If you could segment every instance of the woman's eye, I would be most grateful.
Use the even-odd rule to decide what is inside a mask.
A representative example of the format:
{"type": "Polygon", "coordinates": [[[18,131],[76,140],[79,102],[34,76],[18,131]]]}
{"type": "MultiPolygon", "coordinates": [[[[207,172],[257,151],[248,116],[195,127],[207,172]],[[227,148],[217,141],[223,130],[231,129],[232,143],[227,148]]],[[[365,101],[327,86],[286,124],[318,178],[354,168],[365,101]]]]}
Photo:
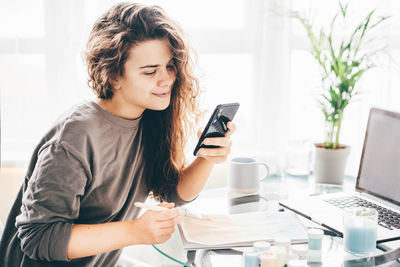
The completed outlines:
{"type": "Polygon", "coordinates": [[[143,74],[148,75],[152,75],[156,73],[155,69],[153,72],[146,72],[143,74]]]}

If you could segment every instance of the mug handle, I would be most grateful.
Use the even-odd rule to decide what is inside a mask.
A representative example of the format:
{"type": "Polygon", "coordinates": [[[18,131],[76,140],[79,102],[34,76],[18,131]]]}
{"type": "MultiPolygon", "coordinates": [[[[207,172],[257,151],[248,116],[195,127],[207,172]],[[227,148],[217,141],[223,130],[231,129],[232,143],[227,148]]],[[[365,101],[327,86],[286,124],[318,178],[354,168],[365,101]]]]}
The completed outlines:
{"type": "Polygon", "coordinates": [[[263,180],[269,176],[270,171],[269,167],[266,163],[262,162],[258,162],[259,165],[262,165],[266,167],[266,173],[262,176],[263,177],[259,179],[262,180],[263,180]]]}

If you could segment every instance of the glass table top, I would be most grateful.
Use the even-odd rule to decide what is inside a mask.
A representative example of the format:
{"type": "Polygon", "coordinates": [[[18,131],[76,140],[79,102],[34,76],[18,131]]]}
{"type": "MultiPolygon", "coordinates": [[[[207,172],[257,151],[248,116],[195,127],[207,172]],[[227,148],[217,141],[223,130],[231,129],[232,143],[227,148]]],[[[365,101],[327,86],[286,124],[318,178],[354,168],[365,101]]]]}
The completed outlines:
{"type": "MultiPolygon", "coordinates": [[[[318,184],[314,183],[312,177],[299,177],[285,176],[283,177],[269,177],[261,183],[259,192],[248,195],[238,194],[231,191],[227,187],[206,190],[202,192],[196,200],[186,206],[192,212],[202,214],[236,214],[248,212],[263,211],[283,211],[283,208],[277,203],[281,200],[293,197],[297,197],[326,194],[330,193],[354,190],[355,178],[351,177],[345,177],[343,185],[336,185],[318,184]]],[[[342,238],[337,236],[329,235],[324,235],[320,255],[314,255],[314,261],[308,261],[306,266],[377,266],[373,257],[368,259],[357,257],[344,251],[342,238]]],[[[191,264],[195,266],[243,266],[243,254],[244,248],[235,248],[231,249],[211,250],[202,250],[188,251],[188,259],[191,264]]],[[[306,227],[311,228],[323,228],[322,227],[298,215],[294,214],[306,227]]],[[[372,256],[384,254],[384,250],[377,248],[375,252],[372,256]]],[[[380,266],[400,266],[397,261],[393,261],[385,265],[380,266]]],[[[283,212],[292,212],[286,210],[283,212]]]]}

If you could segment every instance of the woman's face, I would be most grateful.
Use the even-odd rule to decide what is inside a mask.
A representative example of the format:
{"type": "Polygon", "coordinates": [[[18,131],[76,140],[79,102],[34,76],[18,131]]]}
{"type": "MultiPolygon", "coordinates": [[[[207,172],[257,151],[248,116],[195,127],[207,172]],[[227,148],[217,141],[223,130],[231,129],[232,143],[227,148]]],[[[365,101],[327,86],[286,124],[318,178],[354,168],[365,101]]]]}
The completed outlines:
{"type": "Polygon", "coordinates": [[[112,101],[117,101],[120,110],[124,110],[125,116],[127,112],[132,115],[131,118],[138,117],[142,114],[145,109],[158,110],[163,110],[169,107],[172,88],[176,79],[176,70],[168,41],[164,39],[160,40],[155,39],[142,42],[132,47],[129,52],[129,56],[124,66],[124,74],[121,76],[117,76],[113,83],[115,90],[112,101]]]}

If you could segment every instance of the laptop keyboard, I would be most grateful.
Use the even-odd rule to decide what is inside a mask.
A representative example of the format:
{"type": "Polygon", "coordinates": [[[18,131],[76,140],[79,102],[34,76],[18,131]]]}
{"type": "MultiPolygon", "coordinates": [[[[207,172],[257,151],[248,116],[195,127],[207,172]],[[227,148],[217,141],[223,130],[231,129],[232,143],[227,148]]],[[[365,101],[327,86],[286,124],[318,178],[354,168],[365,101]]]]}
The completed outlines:
{"type": "Polygon", "coordinates": [[[400,229],[400,214],[390,210],[358,197],[352,196],[348,196],[350,197],[345,197],[329,199],[325,200],[324,201],[342,209],[354,207],[365,207],[372,208],[378,211],[378,224],[381,226],[391,230],[396,229],[400,229]]]}

